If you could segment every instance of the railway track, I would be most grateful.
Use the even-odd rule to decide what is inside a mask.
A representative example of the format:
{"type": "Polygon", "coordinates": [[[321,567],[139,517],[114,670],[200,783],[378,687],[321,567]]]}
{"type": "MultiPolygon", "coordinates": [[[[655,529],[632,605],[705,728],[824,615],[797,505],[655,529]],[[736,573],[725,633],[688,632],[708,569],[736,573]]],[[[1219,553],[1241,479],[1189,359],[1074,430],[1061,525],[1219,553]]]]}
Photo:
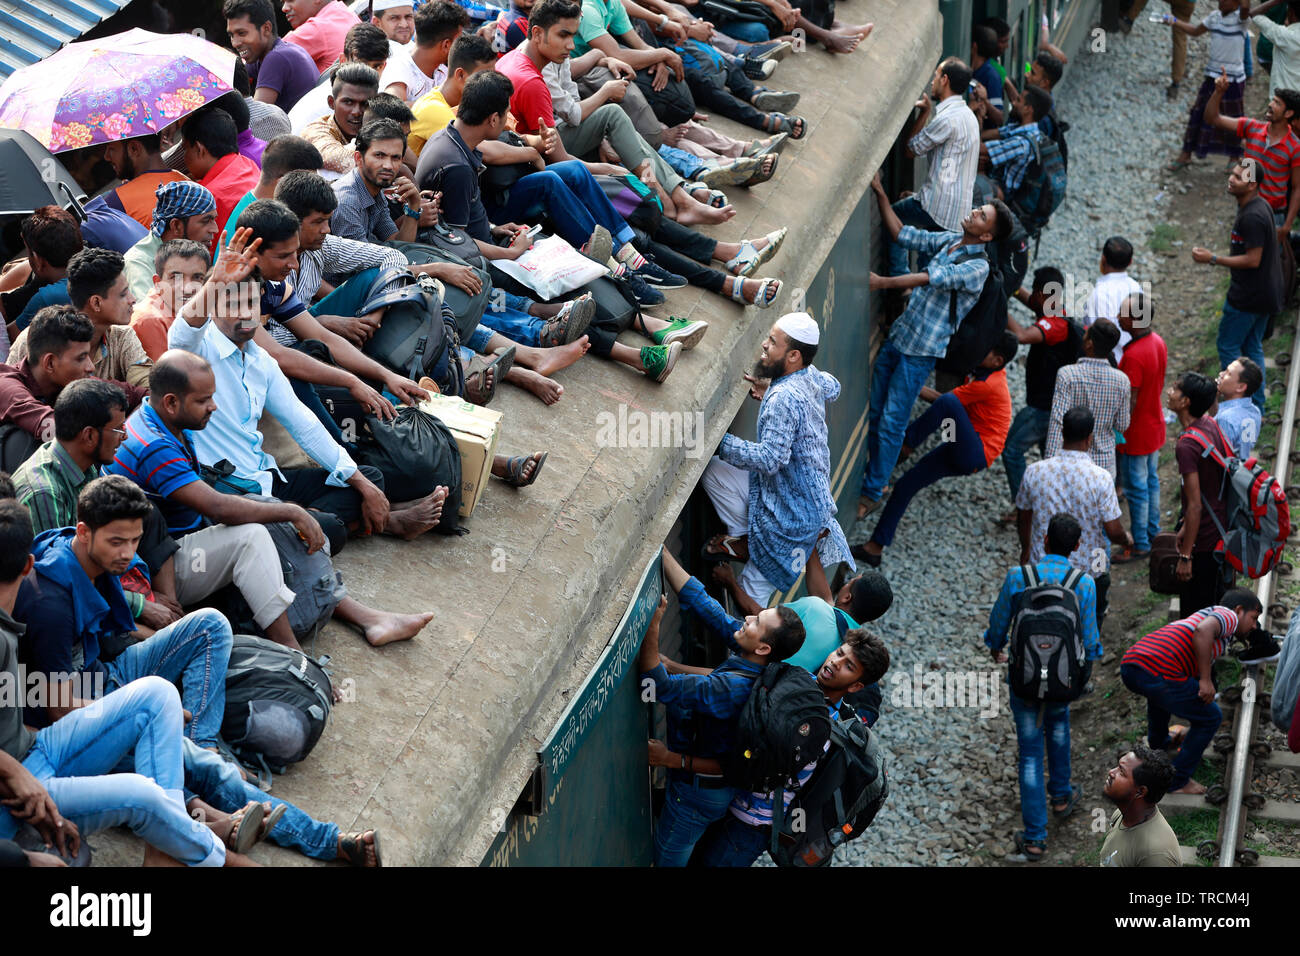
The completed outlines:
{"type": "MultiPolygon", "coordinates": [[[[1210,749],[1224,760],[1223,782],[1210,786],[1205,795],[1168,794],[1160,803],[1166,812],[1189,812],[1218,806],[1219,819],[1215,838],[1202,841],[1197,847],[1182,846],[1184,865],[1210,859],[1221,869],[1239,866],[1300,867],[1300,856],[1263,855],[1244,843],[1249,821],[1276,821],[1300,831],[1300,802],[1278,801],[1256,789],[1257,774],[1262,771],[1288,769],[1300,772],[1300,754],[1274,749],[1261,732],[1268,717],[1271,696],[1262,689],[1270,665],[1245,664],[1238,684],[1222,689],[1220,703],[1228,714],[1210,749]]],[[[1288,484],[1287,491],[1293,510],[1291,547],[1300,551],[1300,533],[1293,532],[1300,514],[1300,486],[1288,485],[1292,469],[1300,460],[1300,452],[1294,453],[1297,403],[1300,392],[1300,359],[1293,350],[1300,349],[1300,315],[1298,311],[1291,355],[1286,357],[1287,378],[1284,407],[1278,429],[1274,475],[1288,484]]],[[[1287,629],[1290,607],[1276,600],[1280,586],[1276,570],[1257,581],[1256,591],[1265,611],[1264,620],[1281,641],[1287,629]]],[[[1171,602],[1171,610],[1177,614],[1177,598],[1171,602]]]]}

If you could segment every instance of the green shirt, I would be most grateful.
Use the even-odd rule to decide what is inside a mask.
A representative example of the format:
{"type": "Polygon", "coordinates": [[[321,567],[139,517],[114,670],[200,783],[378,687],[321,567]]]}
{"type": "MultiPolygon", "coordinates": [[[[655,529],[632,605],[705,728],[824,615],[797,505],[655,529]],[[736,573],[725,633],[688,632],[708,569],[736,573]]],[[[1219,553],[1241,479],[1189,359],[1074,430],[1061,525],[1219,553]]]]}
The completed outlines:
{"type": "Polygon", "coordinates": [[[626,10],[618,0],[583,0],[578,34],[574,37],[575,47],[571,56],[578,57],[586,53],[591,47],[591,41],[608,32],[614,39],[633,30],[626,10]]]}
{"type": "Polygon", "coordinates": [[[236,228],[236,224],[241,213],[257,199],[251,190],[241,198],[241,199],[232,211],[230,216],[227,220],[226,231],[226,244],[228,245],[233,238],[236,228]]]}
{"type": "MultiPolygon", "coordinates": [[[[805,640],[800,650],[794,655],[787,659],[788,663],[805,668],[815,675],[833,651],[843,643],[836,618],[837,610],[830,604],[818,597],[808,596],[789,603],[805,627],[805,640]]],[[[840,611],[850,630],[859,626],[846,612],[840,611]]]]}
{"type": "Polygon", "coordinates": [[[161,237],[151,232],[132,247],[124,254],[124,268],[127,278],[128,287],[137,300],[142,300],[152,290],[156,255],[162,244],[161,237]]]}

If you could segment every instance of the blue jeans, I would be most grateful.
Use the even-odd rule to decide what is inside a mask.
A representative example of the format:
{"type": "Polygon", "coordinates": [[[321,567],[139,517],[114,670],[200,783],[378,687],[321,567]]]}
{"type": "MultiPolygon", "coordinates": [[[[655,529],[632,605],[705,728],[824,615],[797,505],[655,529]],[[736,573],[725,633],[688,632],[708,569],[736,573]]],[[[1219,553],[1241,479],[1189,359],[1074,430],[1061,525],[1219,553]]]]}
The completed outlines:
{"type": "Polygon", "coordinates": [[[1065,803],[1072,796],[1069,712],[1069,703],[1044,702],[1041,706],[1036,702],[1022,700],[1014,692],[1010,696],[1010,706],[1016,726],[1019,753],[1018,764],[1021,808],[1026,840],[1045,840],[1047,836],[1047,800],[1049,796],[1054,803],[1065,803]],[[1044,786],[1044,748],[1050,781],[1044,786]]]}
{"type": "MultiPolygon", "coordinates": [[[[1247,313],[1233,307],[1225,301],[1216,342],[1221,368],[1226,369],[1232,361],[1243,355],[1255,361],[1260,368],[1264,368],[1263,336],[1266,329],[1269,316],[1263,313],[1247,313]]],[[[1265,403],[1265,390],[1261,387],[1255,391],[1252,401],[1263,411],[1265,403]]]]}
{"type": "Polygon", "coordinates": [[[1030,447],[1036,444],[1043,448],[1048,432],[1051,411],[1024,406],[1017,413],[1011,425],[1002,454],[1002,459],[1007,476],[1012,502],[1016,498],[1027,467],[1025,456],[1030,447]]]}
{"type": "Polygon", "coordinates": [[[700,158],[675,147],[660,145],[658,149],[659,154],[675,172],[689,180],[693,180],[708,167],[700,158]]]}
{"type": "Polygon", "coordinates": [[[1169,720],[1174,713],[1189,720],[1189,729],[1180,749],[1173,759],[1174,776],[1168,789],[1176,790],[1188,782],[1198,765],[1204,750],[1210,742],[1222,721],[1222,713],[1216,702],[1202,703],[1198,697],[1199,681],[1194,678],[1171,680],[1159,677],[1134,664],[1125,664],[1119,669],[1122,682],[1130,690],[1147,698],[1149,744],[1158,750],[1169,744],[1169,720]]]}
{"type": "MultiPolygon", "coordinates": [[[[182,708],[175,686],[161,677],[149,676],[132,682],[40,730],[22,765],[46,788],[62,815],[73,821],[83,834],[123,824],[152,846],[187,865],[222,866],[226,851],[210,828],[195,823],[186,812],[182,788],[182,708]],[[133,754],[134,773],[111,772],[128,754],[133,754]]],[[[7,809],[0,805],[0,838],[12,837],[19,827],[7,809]]]]}
{"type": "Polygon", "coordinates": [[[935,357],[919,357],[904,355],[888,341],[880,349],[871,379],[868,424],[868,460],[864,469],[861,494],[874,500],[880,497],[898,459],[912,407],[936,362],[935,357]]]}
{"type": "Polygon", "coordinates": [[[481,316],[481,323],[467,344],[476,351],[482,351],[472,344],[479,339],[479,331],[485,328],[490,331],[496,331],[517,343],[529,346],[539,346],[541,333],[545,326],[546,321],[507,305],[498,309],[493,301],[481,316]]]}
{"type": "Polygon", "coordinates": [[[721,24],[716,28],[723,33],[740,41],[753,44],[761,43],[771,40],[771,35],[769,29],[765,24],[755,21],[744,21],[737,20],[721,24]]]}
{"type": "Polygon", "coordinates": [[[185,741],[184,754],[185,783],[187,790],[219,811],[230,813],[238,811],[250,801],[287,806],[285,814],[269,833],[267,838],[277,845],[295,850],[312,859],[332,860],[337,858],[339,830],[337,824],[317,821],[295,806],[261,791],[255,785],[243,780],[235,765],[218,754],[185,741]]]}
{"type": "Polygon", "coordinates": [[[1158,473],[1159,451],[1145,455],[1130,455],[1117,450],[1117,460],[1118,472],[1129,504],[1134,548],[1137,552],[1150,550],[1152,540],[1159,532],[1160,504],[1160,486],[1158,473]]]}
{"type": "Polygon", "coordinates": [[[171,681],[181,680],[183,687],[182,704],[193,716],[186,735],[201,747],[215,747],[221,727],[225,703],[225,680],[233,638],[231,627],[225,616],[210,608],[189,613],[144,641],[126,648],[116,659],[106,665],[108,692],[145,676],[156,675],[171,681]]]}
{"type": "Polygon", "coordinates": [[[513,222],[534,221],[544,213],[551,219],[560,235],[576,249],[585,244],[598,223],[606,228],[615,239],[615,250],[634,239],[633,231],[617,212],[586,166],[580,161],[570,160],[549,165],[546,169],[525,175],[510,188],[505,203],[499,206],[485,202],[489,218],[494,222],[513,222]]]}
{"type": "Polygon", "coordinates": [[[711,867],[749,867],[768,849],[770,841],[770,828],[755,827],[727,812],[722,820],[710,827],[708,833],[701,839],[693,860],[695,864],[711,867]]]}
{"type": "Polygon", "coordinates": [[[986,465],[984,446],[959,399],[948,392],[935,401],[928,410],[909,425],[904,436],[904,444],[914,448],[922,443],[929,435],[950,421],[953,429],[952,441],[944,440],[937,447],[922,458],[901,477],[883,510],[871,540],[883,546],[891,545],[898,525],[912,498],[923,489],[946,477],[968,475],[984,469],[986,465]]]}
{"type": "Polygon", "coordinates": [[[711,823],[725,815],[734,794],[734,787],[702,788],[681,780],[669,778],[663,808],[655,830],[655,867],[684,867],[689,860],[695,845],[711,823]]]}
{"type": "Polygon", "coordinates": [[[308,311],[314,316],[331,315],[350,317],[357,315],[359,309],[365,302],[369,291],[380,271],[379,267],[373,267],[354,274],[314,305],[310,306],[308,311]]]}
{"type": "MultiPolygon", "coordinates": [[[[899,217],[903,225],[911,225],[926,231],[937,231],[942,229],[922,207],[916,196],[909,196],[894,203],[892,208],[899,217]]],[[[911,272],[909,261],[909,249],[894,241],[888,241],[888,257],[890,268],[890,275],[903,275],[911,272]]],[[[926,254],[918,253],[918,270],[923,270],[931,257],[926,254]]]]}
{"type": "MultiPolygon", "coordinates": [[[[535,301],[524,296],[508,292],[503,289],[500,292],[503,298],[503,302],[507,308],[528,314],[531,307],[535,301]]],[[[494,294],[498,291],[494,288],[494,294]]]]}

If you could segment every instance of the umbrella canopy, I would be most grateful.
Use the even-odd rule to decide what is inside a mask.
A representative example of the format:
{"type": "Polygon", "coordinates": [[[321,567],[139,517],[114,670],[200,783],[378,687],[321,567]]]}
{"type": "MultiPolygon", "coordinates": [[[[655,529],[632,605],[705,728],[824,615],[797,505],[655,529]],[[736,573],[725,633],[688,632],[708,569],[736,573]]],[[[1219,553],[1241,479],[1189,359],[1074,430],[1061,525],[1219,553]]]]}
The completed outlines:
{"type": "Polygon", "coordinates": [[[29,213],[51,203],[65,208],[73,198],[84,196],[85,192],[55,157],[30,134],[21,130],[0,129],[0,169],[5,172],[0,178],[0,216],[29,213]],[[58,185],[62,184],[68,189],[66,194],[58,185]]]}
{"type": "Polygon", "coordinates": [[[53,153],[155,133],[230,90],[236,55],[192,34],[159,34],[137,28],[113,36],[70,44],[41,62],[17,71],[0,88],[0,127],[26,130],[53,153]]]}

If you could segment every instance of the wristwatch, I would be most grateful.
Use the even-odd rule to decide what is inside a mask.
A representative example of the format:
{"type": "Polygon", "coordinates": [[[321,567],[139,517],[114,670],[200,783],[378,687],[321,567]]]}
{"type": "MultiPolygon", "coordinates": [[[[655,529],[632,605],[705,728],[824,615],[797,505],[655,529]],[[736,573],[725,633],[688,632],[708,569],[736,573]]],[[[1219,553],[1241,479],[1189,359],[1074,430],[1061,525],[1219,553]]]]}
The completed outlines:
{"type": "Polygon", "coordinates": [[[1185,555],[1179,554],[1179,562],[1186,561],[1190,561],[1194,560],[1192,555],[1185,555]]]}
{"type": "Polygon", "coordinates": [[[413,208],[404,203],[403,206],[403,212],[405,216],[416,219],[420,217],[422,211],[413,208]]]}
{"type": "Polygon", "coordinates": [[[1217,264],[1217,254],[1212,254],[1211,256],[1210,263],[1213,264],[1217,264]]]}

